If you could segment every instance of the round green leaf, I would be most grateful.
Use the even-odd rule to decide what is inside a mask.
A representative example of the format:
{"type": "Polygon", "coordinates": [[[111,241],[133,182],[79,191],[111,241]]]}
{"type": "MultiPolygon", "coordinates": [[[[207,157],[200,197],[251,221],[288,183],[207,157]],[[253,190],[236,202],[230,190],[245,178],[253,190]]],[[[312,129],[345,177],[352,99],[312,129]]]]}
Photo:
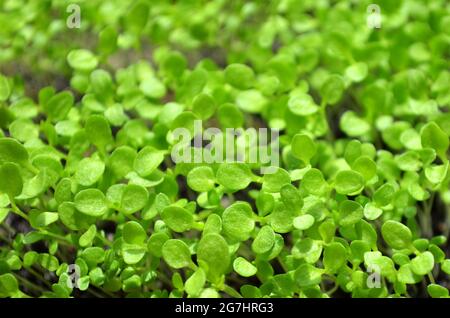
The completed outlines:
{"type": "Polygon", "coordinates": [[[249,67],[243,64],[231,64],[226,67],[224,73],[225,79],[227,83],[239,89],[246,89],[251,87],[255,81],[254,74],[253,70],[249,67]]]}
{"type": "Polygon", "coordinates": [[[74,97],[71,92],[65,91],[52,96],[46,103],[42,106],[49,119],[54,122],[61,121],[66,118],[66,117],[73,106],[74,102],[74,97]]]}
{"type": "Polygon", "coordinates": [[[113,139],[111,129],[109,123],[106,118],[100,115],[92,115],[86,120],[85,128],[86,134],[90,142],[100,149],[104,148],[108,145],[113,143],[113,139]]]}
{"type": "Polygon", "coordinates": [[[301,188],[305,190],[309,193],[319,196],[322,195],[328,190],[329,186],[325,179],[324,178],[322,173],[319,169],[311,168],[306,172],[301,181],[301,188]]]}
{"type": "Polygon", "coordinates": [[[7,162],[0,166],[0,193],[7,194],[11,199],[21,194],[23,187],[23,182],[19,167],[19,166],[11,162],[7,162]]]}
{"type": "Polygon", "coordinates": [[[328,272],[333,273],[339,270],[346,262],[346,256],[347,252],[344,246],[337,242],[333,242],[324,248],[324,252],[323,261],[325,268],[328,272]]]}
{"type": "Polygon", "coordinates": [[[224,211],[222,215],[223,227],[224,233],[231,238],[238,241],[244,241],[248,239],[252,230],[254,229],[255,223],[253,219],[253,212],[250,205],[245,202],[236,202],[230,206],[224,211]]]}
{"type": "Polygon", "coordinates": [[[14,139],[10,138],[0,138],[0,164],[7,162],[14,162],[20,164],[26,164],[28,161],[28,153],[24,146],[20,143],[14,139]]]}
{"type": "Polygon", "coordinates": [[[106,213],[108,209],[105,196],[100,190],[96,189],[87,189],[81,191],[76,194],[74,201],[77,210],[85,214],[90,216],[97,217],[101,216],[106,213]]]}
{"type": "Polygon", "coordinates": [[[252,89],[245,91],[239,93],[236,98],[236,104],[239,108],[248,113],[259,113],[263,111],[267,103],[267,101],[260,91],[252,89]]]}
{"type": "Polygon", "coordinates": [[[204,120],[210,118],[214,113],[216,109],[216,104],[214,99],[210,95],[203,93],[201,93],[195,97],[193,101],[192,108],[193,113],[197,115],[200,119],[204,120]]]}
{"type": "Polygon", "coordinates": [[[137,154],[135,150],[128,146],[122,146],[115,149],[109,158],[108,164],[114,173],[119,177],[125,177],[129,172],[133,170],[133,166],[135,158],[137,154]]]}
{"type": "Polygon", "coordinates": [[[411,245],[412,241],[412,234],[410,229],[406,226],[398,222],[391,220],[387,220],[382,226],[381,231],[383,238],[387,244],[391,247],[395,249],[402,249],[407,248],[411,245]]]}
{"type": "Polygon", "coordinates": [[[92,244],[93,241],[97,232],[96,226],[94,225],[95,224],[91,225],[87,231],[81,235],[79,239],[79,243],[81,247],[86,247],[92,244]]]}
{"type": "Polygon", "coordinates": [[[307,164],[309,163],[311,158],[316,154],[317,148],[315,144],[311,138],[307,135],[303,134],[296,134],[293,138],[291,144],[291,149],[292,153],[296,158],[300,159],[307,164]]]}
{"type": "Polygon", "coordinates": [[[448,298],[449,294],[449,290],[446,288],[440,285],[436,284],[431,284],[427,286],[427,290],[429,294],[432,298],[448,298]]]}
{"type": "Polygon", "coordinates": [[[122,236],[124,241],[129,244],[137,244],[135,245],[143,244],[147,237],[146,233],[142,226],[137,222],[133,221],[132,221],[125,223],[125,224],[122,230],[122,236]]]}
{"type": "Polygon", "coordinates": [[[262,227],[260,231],[258,233],[251,245],[253,251],[257,254],[262,254],[267,252],[271,250],[275,242],[275,234],[272,228],[271,227],[266,225],[267,226],[262,227]]]}
{"type": "Polygon", "coordinates": [[[316,104],[311,96],[305,93],[300,93],[302,94],[294,94],[296,95],[290,97],[288,103],[288,107],[290,111],[296,115],[302,116],[306,116],[311,115],[315,113],[319,110],[319,108],[316,104]]]}
{"type": "Polygon", "coordinates": [[[94,69],[97,67],[98,61],[96,57],[90,51],[83,49],[79,49],[77,50],[73,50],[68,54],[67,59],[68,62],[71,67],[77,70],[84,71],[86,72],[94,69]]]}
{"type": "Polygon", "coordinates": [[[345,73],[346,77],[347,77],[354,82],[360,82],[364,80],[367,76],[368,72],[368,67],[366,63],[362,62],[358,62],[353,64],[346,68],[345,73]]]}
{"type": "Polygon", "coordinates": [[[216,176],[218,183],[223,186],[227,189],[233,192],[246,188],[252,181],[253,175],[250,169],[247,165],[239,163],[224,163],[219,166],[216,176]]]}
{"type": "Polygon", "coordinates": [[[423,147],[433,148],[441,157],[445,157],[447,150],[449,146],[449,136],[434,122],[430,122],[423,127],[420,133],[422,146],[423,147]]]}
{"type": "Polygon", "coordinates": [[[133,166],[135,171],[142,177],[148,176],[155,171],[158,167],[164,160],[164,156],[163,152],[156,149],[150,146],[147,146],[139,151],[134,161],[134,165],[133,166]]]}
{"type": "Polygon", "coordinates": [[[90,186],[100,180],[103,175],[105,168],[105,164],[98,159],[94,158],[84,158],[79,162],[78,167],[75,173],[75,179],[80,185],[85,186],[90,186]]]}
{"type": "Polygon", "coordinates": [[[434,258],[432,253],[428,251],[425,252],[418,255],[413,259],[411,261],[411,269],[415,274],[423,276],[431,272],[434,266],[434,258]]]}
{"type": "Polygon", "coordinates": [[[363,190],[365,182],[363,176],[359,173],[355,171],[349,170],[344,170],[338,172],[336,176],[335,183],[335,188],[338,193],[346,195],[353,195],[357,194],[363,190]]]}
{"type": "Polygon", "coordinates": [[[363,216],[363,209],[361,205],[357,202],[349,200],[345,200],[339,204],[339,219],[338,221],[341,226],[345,226],[354,224],[361,220],[363,216]]]}
{"type": "Polygon", "coordinates": [[[163,232],[160,232],[152,234],[148,242],[148,251],[153,255],[158,258],[162,256],[162,248],[165,242],[170,239],[168,235],[163,232]]]}
{"type": "Polygon", "coordinates": [[[187,231],[191,229],[194,223],[194,218],[191,212],[190,212],[184,208],[177,206],[169,206],[164,208],[161,214],[161,217],[165,224],[173,231],[181,233],[187,231]]]}
{"type": "Polygon", "coordinates": [[[377,167],[374,161],[367,156],[361,156],[354,161],[352,165],[352,170],[353,170],[361,174],[364,178],[366,182],[370,180],[374,177],[375,177],[377,171],[377,167]]]}
{"type": "Polygon", "coordinates": [[[228,245],[223,237],[218,234],[212,233],[204,236],[202,238],[198,244],[197,251],[197,259],[201,267],[206,271],[207,275],[211,280],[216,281],[220,276],[226,272],[229,266],[230,262],[230,256],[229,252],[228,245]]]}
{"type": "Polygon", "coordinates": [[[345,89],[345,85],[344,81],[341,76],[337,75],[331,75],[324,81],[320,89],[320,94],[327,104],[333,105],[337,103],[341,98],[345,89]]]}
{"type": "Polygon", "coordinates": [[[298,229],[301,230],[305,230],[309,228],[314,224],[315,220],[313,216],[309,214],[304,214],[306,215],[299,216],[293,219],[293,226],[298,229]]]}
{"type": "Polygon", "coordinates": [[[201,166],[193,169],[188,173],[187,178],[187,182],[190,188],[198,192],[206,192],[214,188],[215,180],[214,171],[210,167],[206,166],[201,166]]]}
{"type": "Polygon", "coordinates": [[[120,206],[120,211],[127,215],[132,214],[144,208],[147,203],[148,197],[148,193],[147,189],[142,186],[133,184],[129,184],[123,189],[120,206]]]}
{"type": "Polygon", "coordinates": [[[163,258],[168,265],[176,269],[190,266],[192,262],[189,247],[183,241],[176,239],[168,239],[164,244],[162,248],[162,254],[163,258]]]}
{"type": "Polygon", "coordinates": [[[302,264],[296,271],[295,269],[294,276],[295,280],[300,287],[306,287],[313,286],[319,284],[321,280],[322,270],[319,269],[310,264],[302,264]]]}
{"type": "Polygon", "coordinates": [[[275,169],[276,171],[272,173],[264,174],[262,181],[263,182],[262,187],[262,191],[264,191],[270,193],[275,193],[280,192],[281,188],[285,185],[291,183],[291,179],[289,173],[285,170],[281,168],[276,167],[275,169]]]}
{"type": "Polygon", "coordinates": [[[205,272],[202,268],[198,268],[186,281],[184,285],[184,288],[187,294],[192,297],[198,297],[203,289],[206,282],[206,276],[205,272]]]}
{"type": "Polygon", "coordinates": [[[256,274],[257,270],[256,266],[255,266],[242,257],[237,257],[233,262],[233,267],[236,272],[241,276],[246,277],[250,277],[256,274]]]}

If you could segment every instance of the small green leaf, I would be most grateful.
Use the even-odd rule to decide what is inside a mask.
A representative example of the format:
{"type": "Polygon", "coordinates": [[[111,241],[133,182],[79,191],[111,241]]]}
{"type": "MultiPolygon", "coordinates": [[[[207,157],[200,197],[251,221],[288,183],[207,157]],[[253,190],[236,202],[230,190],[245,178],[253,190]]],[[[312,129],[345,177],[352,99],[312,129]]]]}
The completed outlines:
{"type": "Polygon", "coordinates": [[[353,170],[361,174],[364,178],[366,182],[370,180],[374,177],[375,177],[377,171],[377,167],[374,161],[367,156],[361,156],[354,161],[352,165],[352,170],[353,170]]]}
{"type": "Polygon", "coordinates": [[[148,199],[148,193],[147,189],[142,186],[133,184],[129,184],[123,189],[120,206],[120,211],[127,215],[132,214],[144,208],[147,203],[148,199]]]}
{"type": "Polygon", "coordinates": [[[161,214],[161,217],[166,225],[171,229],[176,232],[182,233],[191,229],[194,223],[194,219],[193,215],[189,211],[184,208],[176,206],[169,206],[164,208],[161,214]]]}
{"type": "Polygon", "coordinates": [[[197,115],[200,119],[205,120],[211,117],[214,113],[217,107],[215,101],[212,96],[209,95],[204,93],[201,93],[195,97],[193,101],[192,108],[193,113],[197,115]]]}
{"type": "Polygon", "coordinates": [[[338,221],[341,226],[346,226],[350,225],[355,224],[360,220],[362,219],[363,215],[363,209],[361,205],[357,202],[349,200],[345,200],[339,204],[339,219],[338,221]]]}
{"type": "Polygon", "coordinates": [[[266,226],[262,227],[261,230],[260,230],[252,243],[252,250],[257,254],[262,254],[267,252],[272,249],[273,246],[275,242],[275,234],[272,228],[271,227],[266,225],[266,226]]]}
{"type": "Polygon", "coordinates": [[[334,242],[325,247],[324,250],[323,262],[326,270],[331,273],[338,271],[340,267],[342,267],[346,262],[346,255],[347,253],[345,248],[341,243],[334,242]]]}
{"type": "Polygon", "coordinates": [[[407,248],[411,245],[412,241],[412,234],[410,229],[406,226],[400,223],[395,221],[390,220],[385,222],[382,226],[381,231],[383,238],[387,244],[391,247],[395,249],[402,249],[407,248]]]}
{"type": "Polygon", "coordinates": [[[128,146],[122,146],[116,148],[110,156],[108,163],[109,166],[118,177],[124,177],[133,170],[133,166],[135,158],[137,154],[135,150],[128,146]]]}
{"type": "Polygon", "coordinates": [[[142,226],[137,222],[133,221],[132,221],[125,223],[122,232],[123,241],[129,244],[137,244],[135,245],[143,244],[147,237],[146,233],[142,226]]]}
{"type": "Polygon", "coordinates": [[[255,266],[242,257],[237,257],[233,262],[233,267],[236,272],[241,276],[246,277],[250,277],[256,274],[257,270],[256,266],[255,266]]]}
{"type": "Polygon", "coordinates": [[[249,67],[243,64],[231,64],[226,67],[224,73],[225,79],[227,83],[239,89],[246,89],[251,87],[255,81],[254,74],[253,70],[249,67]]]}
{"type": "Polygon", "coordinates": [[[178,269],[185,267],[189,267],[192,263],[190,251],[188,246],[183,241],[176,239],[168,239],[164,244],[162,248],[162,255],[166,263],[173,268],[178,269]]]}
{"type": "Polygon", "coordinates": [[[184,285],[184,288],[187,294],[191,297],[198,297],[203,289],[206,282],[206,276],[205,272],[202,268],[198,268],[186,281],[184,285]]]}
{"type": "Polygon", "coordinates": [[[11,199],[21,194],[23,187],[23,182],[19,167],[16,163],[8,162],[0,166],[0,193],[7,194],[11,199]]]}
{"type": "Polygon", "coordinates": [[[83,49],[79,49],[77,50],[73,50],[68,54],[67,59],[68,62],[71,67],[77,70],[88,72],[96,68],[97,67],[98,61],[96,57],[90,51],[83,49]]]}
{"type": "Polygon", "coordinates": [[[202,238],[198,244],[197,251],[197,259],[201,267],[206,271],[207,275],[212,281],[216,281],[220,276],[226,272],[229,266],[230,262],[230,256],[229,252],[228,245],[223,237],[218,234],[212,233],[204,236],[202,238]]]}
{"type": "Polygon", "coordinates": [[[450,259],[447,259],[443,261],[441,265],[441,270],[450,275],[450,259]]]}
{"type": "Polygon", "coordinates": [[[335,184],[335,188],[338,193],[348,195],[353,195],[357,194],[363,190],[365,182],[363,176],[359,173],[355,171],[349,170],[338,171],[338,174],[336,175],[335,184]]]}
{"type": "Polygon", "coordinates": [[[23,165],[28,163],[28,153],[24,146],[20,143],[14,139],[10,138],[0,138],[0,164],[7,162],[12,162],[17,163],[23,165]]]}
{"type": "Polygon", "coordinates": [[[236,105],[242,110],[248,113],[259,113],[263,111],[267,103],[266,98],[257,90],[252,89],[252,90],[243,91],[238,94],[236,98],[236,105]]]}
{"type": "Polygon", "coordinates": [[[378,218],[383,212],[383,210],[379,208],[375,205],[374,204],[369,202],[364,207],[364,217],[368,220],[374,220],[378,218]]]}
{"type": "Polygon", "coordinates": [[[423,127],[420,133],[422,146],[425,147],[433,148],[440,157],[445,158],[446,156],[446,152],[449,146],[449,136],[444,132],[442,130],[435,122],[430,122],[423,127]]]}
{"type": "Polygon", "coordinates": [[[314,195],[320,196],[327,192],[329,188],[328,184],[324,178],[322,173],[319,169],[311,168],[306,172],[301,181],[301,188],[314,195]]]}
{"type": "Polygon", "coordinates": [[[92,244],[93,241],[97,232],[96,226],[95,225],[91,225],[86,232],[81,235],[79,239],[79,243],[81,247],[86,247],[92,244]]]}
{"type": "Polygon", "coordinates": [[[108,145],[113,143],[113,139],[111,129],[109,124],[106,118],[100,115],[92,115],[86,120],[85,128],[86,134],[90,142],[100,149],[104,149],[108,145]]]}
{"type": "Polygon", "coordinates": [[[39,228],[46,227],[51,224],[55,222],[59,219],[58,213],[50,212],[31,211],[29,214],[30,221],[31,225],[35,228],[39,228]]]}
{"type": "Polygon", "coordinates": [[[371,127],[370,124],[363,119],[358,116],[355,112],[351,111],[347,111],[341,116],[339,127],[340,125],[341,130],[345,132],[348,136],[353,137],[357,137],[362,136],[370,132],[371,127]]]}
{"type": "Polygon", "coordinates": [[[296,134],[293,138],[291,144],[291,150],[293,155],[297,158],[302,160],[305,164],[309,164],[310,160],[315,154],[317,150],[317,148],[315,144],[311,138],[307,135],[303,134],[296,134]]]}
{"type": "Polygon", "coordinates": [[[0,276],[0,295],[13,296],[15,296],[19,291],[19,286],[17,280],[12,274],[8,273],[1,275],[0,276]]]}
{"type": "Polygon", "coordinates": [[[354,82],[360,82],[364,80],[367,76],[368,72],[368,68],[367,64],[362,62],[358,62],[346,68],[345,73],[346,77],[347,77],[354,82]]]}
{"type": "Polygon", "coordinates": [[[293,226],[298,229],[301,230],[305,230],[309,228],[314,224],[315,220],[313,216],[308,214],[304,214],[306,215],[299,216],[293,219],[293,226]]]}
{"type": "Polygon", "coordinates": [[[161,257],[162,255],[162,248],[165,242],[170,239],[168,235],[163,232],[159,232],[157,233],[152,234],[148,242],[148,251],[153,255],[156,257],[161,257]]]}
{"type": "Polygon", "coordinates": [[[85,186],[90,186],[99,181],[103,175],[105,168],[105,164],[97,158],[84,158],[79,162],[78,167],[75,173],[75,179],[80,185],[85,186]]]}
{"type": "Polygon", "coordinates": [[[253,175],[251,171],[247,165],[238,163],[224,163],[219,166],[216,176],[218,183],[223,186],[227,189],[233,192],[246,188],[252,181],[253,175]]]}
{"type": "Polygon", "coordinates": [[[320,89],[320,94],[323,100],[325,100],[327,104],[333,105],[337,103],[341,98],[345,89],[345,85],[344,81],[341,76],[337,75],[331,75],[324,81],[320,89]]]}
{"type": "Polygon", "coordinates": [[[74,200],[77,210],[87,215],[95,217],[99,217],[105,214],[108,209],[105,196],[100,190],[96,189],[88,189],[80,191],[76,196],[74,200]]]}
{"type": "Polygon", "coordinates": [[[11,93],[11,88],[9,82],[7,78],[1,74],[0,75],[0,102],[5,101],[6,101],[11,93]]]}
{"type": "Polygon", "coordinates": [[[71,92],[65,91],[52,96],[44,105],[42,105],[43,109],[51,121],[55,122],[64,120],[73,106],[74,102],[74,97],[71,92]]]}
{"type": "Polygon", "coordinates": [[[427,290],[429,294],[432,298],[448,298],[449,294],[449,290],[446,288],[440,285],[436,284],[431,284],[427,286],[427,290]]]}
{"type": "Polygon", "coordinates": [[[214,172],[210,167],[206,166],[201,166],[193,169],[188,173],[187,178],[187,182],[190,188],[198,192],[206,192],[214,188],[215,180],[214,172]]]}
{"type": "Polygon", "coordinates": [[[319,269],[310,264],[303,264],[295,270],[294,276],[297,283],[300,287],[306,287],[313,286],[319,284],[321,280],[322,270],[319,269]]]}
{"type": "Polygon", "coordinates": [[[427,251],[423,253],[418,255],[413,259],[411,261],[411,269],[415,274],[423,276],[432,271],[432,270],[434,266],[434,258],[432,253],[427,251]]]}
{"type": "Polygon", "coordinates": [[[301,116],[307,116],[311,115],[315,113],[319,110],[319,108],[316,104],[311,96],[305,93],[300,93],[302,94],[296,94],[290,97],[288,103],[288,107],[291,112],[296,115],[301,116]]]}
{"type": "Polygon", "coordinates": [[[253,219],[253,212],[250,205],[245,202],[236,202],[230,206],[224,211],[222,215],[223,227],[224,233],[231,238],[238,241],[244,241],[248,239],[252,230],[254,229],[255,223],[253,219]]]}
{"type": "Polygon", "coordinates": [[[289,173],[285,170],[281,168],[276,167],[275,169],[276,171],[272,173],[264,174],[262,181],[263,182],[262,187],[262,191],[264,191],[270,193],[275,193],[280,192],[280,191],[283,186],[291,183],[291,179],[289,173]]]}
{"type": "Polygon", "coordinates": [[[164,156],[163,152],[156,149],[150,146],[147,146],[139,151],[134,161],[134,165],[133,166],[135,171],[142,177],[146,177],[153,173],[164,160],[164,156]]]}
{"type": "Polygon", "coordinates": [[[394,197],[395,193],[396,192],[394,187],[390,184],[385,184],[376,190],[376,191],[373,196],[373,200],[378,205],[376,206],[383,207],[387,205],[390,204],[394,197]]]}

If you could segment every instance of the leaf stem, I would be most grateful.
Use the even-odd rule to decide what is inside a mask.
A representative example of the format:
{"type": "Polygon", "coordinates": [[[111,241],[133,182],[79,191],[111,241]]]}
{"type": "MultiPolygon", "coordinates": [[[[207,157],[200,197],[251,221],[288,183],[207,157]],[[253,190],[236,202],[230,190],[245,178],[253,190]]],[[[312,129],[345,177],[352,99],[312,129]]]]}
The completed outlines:
{"type": "Polygon", "coordinates": [[[243,296],[237,291],[232,287],[226,284],[224,284],[221,290],[231,296],[235,298],[243,298],[243,296]]]}
{"type": "Polygon", "coordinates": [[[436,283],[434,278],[432,274],[433,273],[428,273],[427,275],[431,283],[434,284],[436,283]]]}
{"type": "Polygon", "coordinates": [[[13,273],[16,278],[20,281],[28,288],[30,288],[41,292],[41,293],[46,291],[41,287],[27,280],[18,274],[17,273],[13,273]]]}
{"type": "Polygon", "coordinates": [[[72,245],[72,242],[68,239],[65,237],[61,235],[57,234],[47,231],[41,231],[42,234],[52,237],[60,241],[62,241],[61,243],[65,244],[69,244],[72,245]]]}
{"type": "Polygon", "coordinates": [[[110,247],[112,246],[112,242],[107,239],[100,234],[101,233],[96,233],[96,237],[100,240],[106,245],[110,247]]]}
{"type": "Polygon", "coordinates": [[[10,202],[12,207],[12,211],[16,214],[20,216],[24,219],[29,223],[30,222],[29,218],[24,212],[19,209],[15,203],[13,198],[10,198],[10,202]]]}

